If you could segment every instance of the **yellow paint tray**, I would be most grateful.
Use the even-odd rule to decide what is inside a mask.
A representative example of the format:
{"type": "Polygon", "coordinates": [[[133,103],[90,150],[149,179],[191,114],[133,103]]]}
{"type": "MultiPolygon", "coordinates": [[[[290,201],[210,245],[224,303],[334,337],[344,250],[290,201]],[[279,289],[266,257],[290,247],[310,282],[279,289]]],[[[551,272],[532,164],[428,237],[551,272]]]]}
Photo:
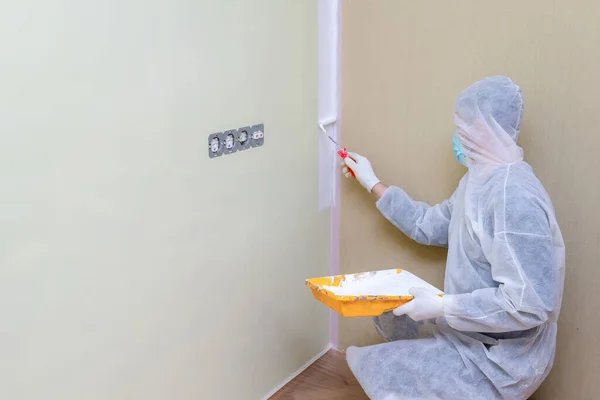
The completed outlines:
{"type": "MultiPolygon", "coordinates": [[[[357,317],[378,316],[384,313],[392,310],[412,300],[413,296],[408,295],[404,296],[366,295],[355,296],[341,295],[337,295],[325,288],[329,286],[340,286],[348,276],[357,277],[372,275],[378,272],[390,272],[394,271],[398,274],[402,273],[402,269],[395,269],[397,270],[375,271],[356,274],[325,277],[306,279],[306,285],[310,287],[315,298],[345,317],[357,317]]],[[[421,281],[428,286],[431,286],[426,281],[421,281]]]]}

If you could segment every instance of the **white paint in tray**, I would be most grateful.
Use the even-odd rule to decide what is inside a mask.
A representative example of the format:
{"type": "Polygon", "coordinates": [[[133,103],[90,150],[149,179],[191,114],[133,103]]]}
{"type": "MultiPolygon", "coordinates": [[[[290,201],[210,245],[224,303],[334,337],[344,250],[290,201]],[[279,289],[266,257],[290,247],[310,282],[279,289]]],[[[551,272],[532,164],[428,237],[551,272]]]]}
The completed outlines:
{"type": "Polygon", "coordinates": [[[395,270],[386,270],[356,275],[346,275],[345,279],[341,282],[340,286],[332,286],[324,285],[323,289],[330,291],[336,295],[347,296],[362,296],[366,295],[381,296],[409,296],[409,290],[414,287],[425,287],[439,294],[441,291],[420,278],[404,270],[399,273],[395,270]]]}

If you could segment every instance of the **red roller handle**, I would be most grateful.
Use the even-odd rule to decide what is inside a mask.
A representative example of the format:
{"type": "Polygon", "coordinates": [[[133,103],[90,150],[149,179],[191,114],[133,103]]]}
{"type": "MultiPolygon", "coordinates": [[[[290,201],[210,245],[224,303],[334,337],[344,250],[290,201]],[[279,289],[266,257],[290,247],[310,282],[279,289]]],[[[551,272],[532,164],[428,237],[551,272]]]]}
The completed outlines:
{"type": "MultiPolygon", "coordinates": [[[[341,149],[343,150],[338,150],[337,154],[343,159],[348,158],[349,158],[353,159],[349,156],[346,148],[341,149]]],[[[348,167],[349,172],[351,173],[352,177],[356,179],[356,176],[354,172],[351,168],[348,167]]]]}

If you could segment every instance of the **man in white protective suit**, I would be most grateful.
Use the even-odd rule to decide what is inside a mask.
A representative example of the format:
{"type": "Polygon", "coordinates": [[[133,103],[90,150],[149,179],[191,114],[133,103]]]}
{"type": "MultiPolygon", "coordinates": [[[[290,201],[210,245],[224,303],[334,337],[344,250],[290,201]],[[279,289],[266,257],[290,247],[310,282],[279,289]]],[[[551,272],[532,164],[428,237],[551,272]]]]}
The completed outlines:
{"type": "Polygon", "coordinates": [[[388,220],[408,236],[422,244],[448,247],[443,298],[424,288],[412,288],[413,300],[390,313],[375,318],[375,325],[388,343],[361,348],[352,347],[347,350],[348,364],[370,398],[375,400],[492,399],[526,399],[537,389],[548,374],[554,361],[558,319],[564,282],[565,248],[551,200],[530,166],[523,159],[523,151],[517,144],[523,113],[523,97],[520,89],[510,78],[490,77],[476,83],[464,90],[456,101],[454,119],[456,127],[453,144],[456,160],[469,169],[450,199],[434,206],[414,200],[402,189],[380,183],[367,159],[353,152],[343,163],[343,172],[348,177],[353,170],[357,180],[377,198],[377,207],[388,220]],[[419,337],[419,325],[430,322],[429,337],[419,337]]]}

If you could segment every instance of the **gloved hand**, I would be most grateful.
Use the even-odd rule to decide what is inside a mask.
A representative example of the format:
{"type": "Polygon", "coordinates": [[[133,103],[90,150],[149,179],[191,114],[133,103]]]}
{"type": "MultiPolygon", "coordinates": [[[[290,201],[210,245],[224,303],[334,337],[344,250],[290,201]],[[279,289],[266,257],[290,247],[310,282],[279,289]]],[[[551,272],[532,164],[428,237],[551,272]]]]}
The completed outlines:
{"type": "Polygon", "coordinates": [[[414,298],[414,299],[403,305],[393,310],[394,315],[399,316],[406,314],[415,321],[420,321],[428,319],[432,319],[444,315],[443,298],[436,293],[427,288],[419,287],[413,287],[409,292],[414,298]]]}
{"type": "Polygon", "coordinates": [[[349,157],[345,158],[342,162],[343,172],[346,177],[352,177],[348,168],[351,168],[360,184],[370,192],[377,183],[381,182],[376,176],[368,159],[356,153],[348,153],[349,157]]]}

